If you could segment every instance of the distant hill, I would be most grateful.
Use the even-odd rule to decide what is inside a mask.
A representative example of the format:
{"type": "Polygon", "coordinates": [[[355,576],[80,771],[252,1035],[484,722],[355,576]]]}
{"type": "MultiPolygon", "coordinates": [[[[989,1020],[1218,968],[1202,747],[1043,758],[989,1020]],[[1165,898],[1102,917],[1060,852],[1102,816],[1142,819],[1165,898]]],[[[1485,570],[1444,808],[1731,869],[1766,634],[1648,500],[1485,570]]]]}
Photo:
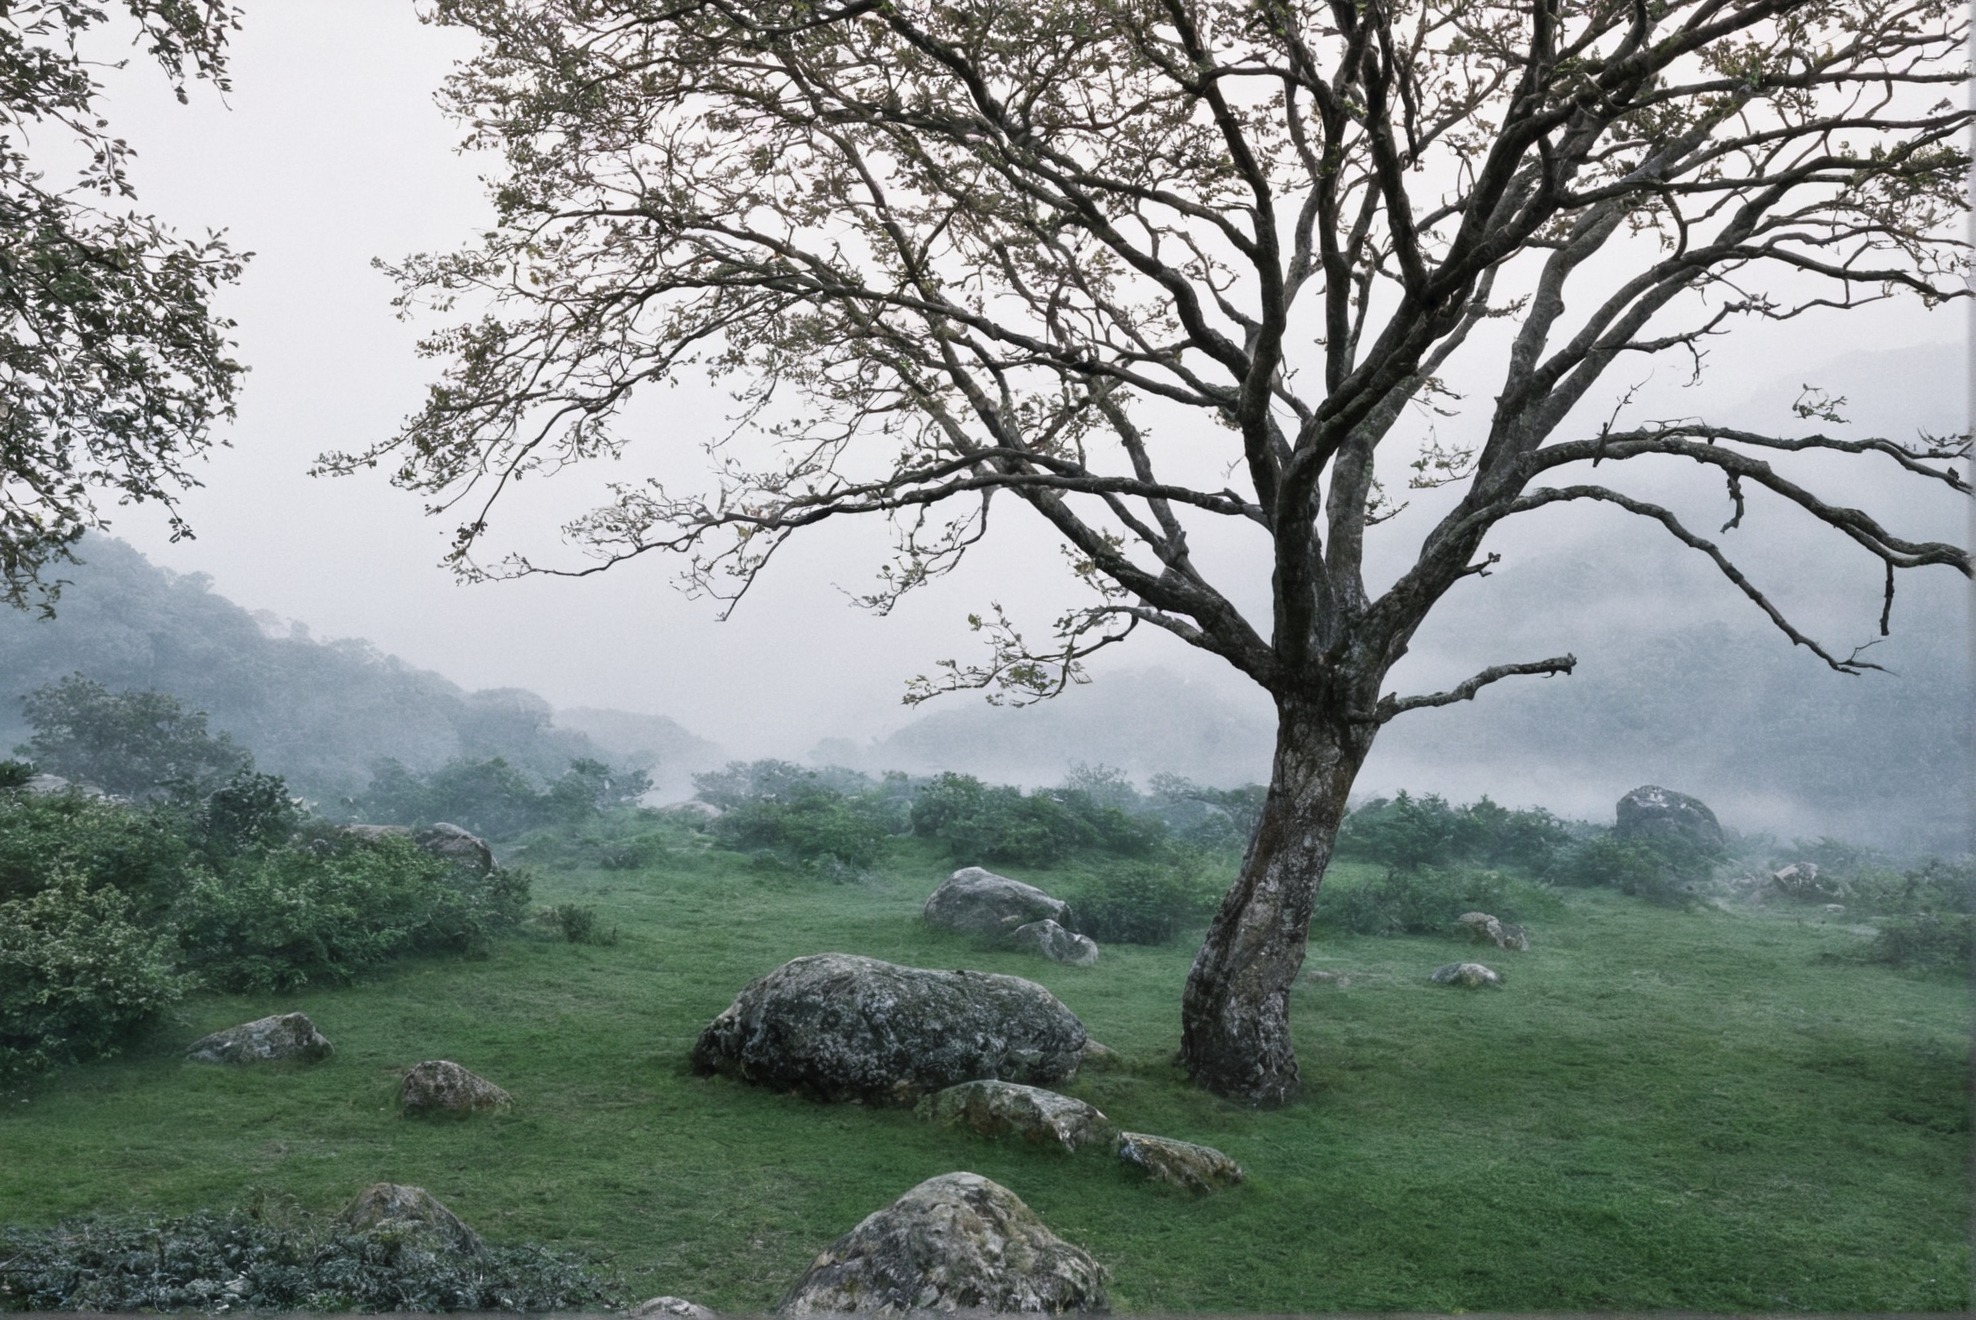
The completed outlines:
{"type": "Polygon", "coordinates": [[[416,770],[433,768],[454,757],[500,757],[546,778],[560,774],[574,757],[590,757],[640,765],[663,764],[670,750],[700,742],[667,719],[621,715],[620,722],[651,718],[671,732],[668,741],[641,731],[636,739],[656,759],[638,760],[639,748],[561,725],[547,700],[521,688],[468,692],[436,673],[414,668],[360,640],[316,641],[304,626],[249,612],[213,592],[208,578],[164,571],[122,541],[100,536],[87,540],[51,619],[0,609],[0,755],[26,738],[18,697],[75,671],[114,689],[157,689],[209,714],[213,729],[226,732],[253,751],[261,768],[284,775],[297,790],[325,802],[356,793],[368,785],[372,764],[388,756],[416,770]]]}
{"type": "Polygon", "coordinates": [[[690,773],[722,765],[728,757],[721,747],[697,736],[669,717],[599,708],[566,708],[555,711],[556,726],[588,737],[612,762],[651,769],[655,785],[662,796],[685,796],[691,793],[690,773]]]}

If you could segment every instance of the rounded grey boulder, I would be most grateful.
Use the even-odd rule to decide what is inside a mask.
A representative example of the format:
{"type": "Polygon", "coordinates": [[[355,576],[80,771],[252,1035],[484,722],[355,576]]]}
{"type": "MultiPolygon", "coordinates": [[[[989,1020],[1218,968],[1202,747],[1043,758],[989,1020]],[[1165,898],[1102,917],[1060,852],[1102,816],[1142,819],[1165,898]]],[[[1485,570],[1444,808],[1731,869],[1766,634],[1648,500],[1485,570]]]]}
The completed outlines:
{"type": "Polygon", "coordinates": [[[1097,965],[1100,947],[1088,937],[1070,932],[1053,920],[1045,918],[1016,928],[1009,936],[1008,945],[1012,948],[1037,953],[1053,962],[1065,965],[1087,967],[1097,965]]]}
{"type": "Polygon", "coordinates": [[[429,854],[478,876],[485,876],[494,869],[494,858],[490,847],[483,839],[452,823],[438,822],[418,831],[413,840],[429,854]]]}
{"type": "Polygon", "coordinates": [[[826,1249],[785,1295],[776,1311],[786,1316],[844,1313],[895,1315],[911,1312],[1063,1313],[1108,1311],[1103,1269],[1087,1253],[1055,1236],[1015,1194],[978,1174],[959,1171],[930,1178],[862,1222],[826,1249]]]}
{"type": "Polygon", "coordinates": [[[187,1059],[193,1062],[216,1063],[252,1063],[297,1059],[311,1063],[327,1057],[334,1052],[331,1043],[319,1033],[307,1015],[297,1012],[270,1016],[213,1033],[194,1042],[188,1049],[187,1059]]]}
{"type": "Polygon", "coordinates": [[[346,1208],[341,1217],[344,1226],[360,1231],[394,1229],[428,1237],[453,1250],[471,1254],[479,1252],[483,1245],[477,1233],[422,1187],[385,1182],[369,1186],[346,1208]]]}
{"type": "Polygon", "coordinates": [[[1503,977],[1497,972],[1483,964],[1472,962],[1460,962],[1442,965],[1430,973],[1429,979],[1435,983],[1469,989],[1498,988],[1503,985],[1503,977]]]}
{"type": "Polygon", "coordinates": [[[968,1080],[991,1078],[1049,1087],[1074,1077],[1088,1033],[1076,1015],[1039,984],[1014,976],[904,967],[857,955],[826,953],[797,958],[750,983],[700,1034],[691,1058],[699,1075],[719,1074],[828,1101],[912,1104],[924,1095],[968,1080]]]}
{"type": "Polygon", "coordinates": [[[1626,794],[1616,803],[1616,823],[1614,834],[1618,839],[1683,843],[1711,853],[1721,851],[1725,845],[1722,829],[1713,811],[1697,798],[1656,786],[1646,784],[1626,794]]]}
{"type": "Polygon", "coordinates": [[[989,872],[977,866],[957,870],[927,898],[921,915],[928,924],[960,933],[998,938],[1012,934],[1018,927],[1049,919],[1068,929],[1074,927],[1069,905],[1028,884],[989,872]]]}

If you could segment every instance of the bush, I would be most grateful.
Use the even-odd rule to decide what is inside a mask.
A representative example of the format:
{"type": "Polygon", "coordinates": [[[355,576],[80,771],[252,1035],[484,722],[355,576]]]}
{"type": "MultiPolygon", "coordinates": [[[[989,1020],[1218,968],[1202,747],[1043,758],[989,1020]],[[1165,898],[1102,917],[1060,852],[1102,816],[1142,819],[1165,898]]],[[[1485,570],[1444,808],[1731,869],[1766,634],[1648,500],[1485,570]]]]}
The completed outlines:
{"type": "Polygon", "coordinates": [[[302,814],[282,777],[260,773],[249,767],[243,768],[208,795],[197,811],[195,834],[208,859],[217,864],[240,853],[279,847],[293,835],[302,814]]]}
{"type": "Polygon", "coordinates": [[[155,691],[115,693],[78,673],[44,686],[20,699],[34,736],[20,750],[44,770],[124,796],[141,797],[165,790],[198,798],[243,767],[251,766],[252,757],[226,735],[208,733],[206,713],[187,709],[174,697],[155,691]]]}
{"type": "Polygon", "coordinates": [[[1516,867],[1534,875],[1542,872],[1571,841],[1571,832],[1562,821],[1544,809],[1508,809],[1484,796],[1476,803],[1456,808],[1436,794],[1416,798],[1403,791],[1392,799],[1374,799],[1350,814],[1340,828],[1336,852],[1343,859],[1368,861],[1399,869],[1447,865],[1461,860],[1489,867],[1516,867]]]}
{"type": "Polygon", "coordinates": [[[1694,902],[1694,886],[1708,875],[1709,862],[1703,854],[1674,842],[1665,843],[1618,839],[1607,831],[1564,848],[1543,877],[1552,883],[1577,887],[1607,887],[1666,906],[1686,906],[1694,902]]]}
{"type": "Polygon", "coordinates": [[[1314,905],[1313,922],[1338,930],[1367,935],[1388,935],[1446,933],[1455,929],[1455,919],[1465,912],[1479,910],[1510,920],[1522,915],[1513,907],[1510,882],[1496,871],[1423,867],[1410,870],[1392,869],[1373,879],[1325,883],[1321,886],[1314,905]]]}
{"type": "Polygon", "coordinates": [[[1079,931],[1100,943],[1160,945],[1199,927],[1212,916],[1221,896],[1220,890],[1204,878],[1200,866],[1185,862],[1163,865],[1141,862],[1108,866],[1096,872],[1066,895],[1079,931]]]}
{"type": "Polygon", "coordinates": [[[106,1056],[180,997],[186,985],[175,969],[169,933],[144,930],[132,920],[130,900],[112,888],[90,888],[75,872],[65,872],[30,897],[0,904],[0,1084],[57,1063],[106,1056]]]}
{"type": "Polygon", "coordinates": [[[711,823],[711,832],[720,846],[739,852],[766,851],[813,871],[848,878],[863,872],[878,861],[893,830],[894,818],[882,802],[866,796],[849,797],[822,785],[803,782],[788,788],[786,797],[753,798],[736,804],[711,823]]]}
{"type": "Polygon", "coordinates": [[[597,911],[592,905],[558,904],[543,908],[536,915],[536,921],[554,931],[568,943],[599,945],[616,945],[621,937],[617,928],[605,928],[601,925],[597,911]]]}
{"type": "Polygon", "coordinates": [[[1083,788],[1064,788],[1027,794],[1012,786],[989,786],[973,776],[946,773],[921,789],[909,812],[913,834],[941,841],[956,860],[972,863],[989,862],[1034,866],[1058,865],[1083,850],[1101,850],[1121,856],[1149,856],[1165,840],[1165,825],[1156,817],[1129,814],[1083,788]]]}
{"type": "Polygon", "coordinates": [[[1193,845],[1221,850],[1245,850],[1254,834],[1267,793],[1265,786],[1252,784],[1233,789],[1219,789],[1202,786],[1175,774],[1155,774],[1150,782],[1152,807],[1174,836],[1193,845]]]}
{"type": "Polygon", "coordinates": [[[270,1223],[240,1212],[204,1212],[166,1220],[132,1217],[85,1219],[43,1229],[0,1228],[0,1311],[174,1311],[276,1310],[382,1312],[607,1310],[623,1306],[619,1283],[584,1258],[536,1245],[489,1246],[471,1255],[440,1248],[424,1235],[389,1226],[359,1232],[299,1216],[287,1223],[270,1223]]]}
{"type": "Polygon", "coordinates": [[[57,873],[75,874],[91,889],[112,887],[133,900],[139,924],[150,924],[173,900],[193,850],[181,831],[181,821],[172,814],[136,810],[74,791],[54,795],[0,793],[0,901],[26,898],[44,888],[57,873]]]}
{"type": "Polygon", "coordinates": [[[223,877],[200,873],[187,887],[172,915],[186,962],[217,988],[240,991],[290,988],[308,983],[342,984],[381,962],[410,953],[445,952],[484,956],[495,933],[515,926],[526,909],[528,882],[522,874],[498,871],[486,878],[469,878],[400,837],[321,851],[296,849],[272,853],[223,877]]]}
{"type": "Polygon", "coordinates": [[[1976,919],[1966,912],[1924,912],[1883,918],[1867,952],[1868,960],[1903,968],[1967,975],[1976,961],[1976,919]]]}

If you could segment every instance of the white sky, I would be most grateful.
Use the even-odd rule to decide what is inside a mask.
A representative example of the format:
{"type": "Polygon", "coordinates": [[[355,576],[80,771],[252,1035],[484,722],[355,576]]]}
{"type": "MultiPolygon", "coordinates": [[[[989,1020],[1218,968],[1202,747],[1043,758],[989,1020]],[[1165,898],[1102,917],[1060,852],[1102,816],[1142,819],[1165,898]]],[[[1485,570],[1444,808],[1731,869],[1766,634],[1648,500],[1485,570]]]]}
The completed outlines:
{"type": "MultiPolygon", "coordinates": [[[[186,231],[220,227],[257,256],[223,306],[238,322],[239,357],[252,367],[237,423],[184,506],[199,539],[171,546],[149,510],[115,510],[114,529],[167,568],[210,573],[218,591],[245,606],[305,621],[318,636],[357,636],[470,687],[526,686],[561,706],[602,705],[669,715],[740,754],[796,754],[830,734],[862,740],[910,717],[897,703],[905,680],[944,656],[975,657],[963,616],[995,599],[1020,610],[1039,634],[1064,594],[1053,545],[1000,537],[964,577],[877,620],[845,604],[835,585],[860,589],[882,543],[877,528],[818,534],[769,574],[731,622],[715,624],[713,606],[677,594],[667,565],[641,561],[583,581],[548,579],[460,588],[439,566],[452,523],[422,516],[419,502],[376,475],[327,481],[304,475],[318,452],[362,446],[390,434],[417,403],[431,370],[410,351],[416,330],[393,319],[390,281],[370,267],[371,258],[460,245],[486,223],[473,165],[450,150],[456,136],[431,97],[464,42],[459,34],[420,26],[409,0],[250,0],[232,56],[233,94],[195,87],[189,108],[176,105],[154,75],[119,80],[110,114],[140,152],[135,177],[144,206],[186,231]]],[[[1886,347],[1958,337],[1966,322],[1955,312],[1926,318],[1907,305],[1847,317],[1842,341],[1816,326],[1795,351],[1810,358],[1852,346],[1886,347]]],[[[1732,342],[1715,355],[1717,376],[1732,386],[1774,373],[1778,344],[1732,342]]],[[[1213,673],[1221,663],[1161,637],[1126,649],[1128,660],[1213,673]]],[[[667,400],[665,418],[682,439],[714,424],[719,410],[687,394],[667,400]]],[[[528,503],[545,528],[580,508],[549,482],[528,503]]]]}

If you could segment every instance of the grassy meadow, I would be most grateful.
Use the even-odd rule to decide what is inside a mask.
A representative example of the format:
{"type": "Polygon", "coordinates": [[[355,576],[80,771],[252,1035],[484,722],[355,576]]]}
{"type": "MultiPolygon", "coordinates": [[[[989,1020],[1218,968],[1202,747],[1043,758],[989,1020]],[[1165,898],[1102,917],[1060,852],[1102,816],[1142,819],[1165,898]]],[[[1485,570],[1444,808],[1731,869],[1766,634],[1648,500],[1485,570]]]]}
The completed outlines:
{"type": "MultiPolygon", "coordinates": [[[[490,959],[405,961],[354,987],[186,1000],[172,1025],[117,1058],[58,1071],[8,1098],[0,1115],[0,1221],[31,1226],[110,1209],[178,1213],[278,1196],[326,1212],[381,1178],[425,1186],[493,1241],[530,1239],[595,1253],[622,1275],[626,1301],[672,1292],[724,1311],[764,1312],[828,1242],[926,1176],[967,1168],[1002,1183],[1110,1270],[1116,1310],[1246,1312],[1529,1310],[1964,1311],[1970,1300],[1970,1005],[1967,985],[1857,962],[1862,933],[1819,908],[1675,911],[1606,890],[1559,890],[1528,918],[1532,951],[1487,955],[1509,984],[1480,994],[1430,985],[1427,971],[1469,953],[1451,937],[1316,937],[1308,965],[1344,976],[1300,985],[1292,1012],[1310,1091],[1287,1111],[1248,1112],[1190,1088],[1173,1066],[1180,992],[1195,945],[1109,946],[1094,969],[1063,968],[927,930],[918,907],[952,863],[907,839],[866,880],[831,883],[713,850],[679,850],[640,870],[543,869],[534,901],[593,905],[616,944],[504,939],[490,959]],[[1121,1060],[1067,1087],[1125,1127],[1215,1145],[1248,1169],[1246,1185],[1198,1200],[1148,1184],[1114,1161],[933,1129],[904,1111],[818,1104],[688,1072],[692,1040],[745,982],[793,956],[828,950],[1026,975],[1050,987],[1121,1060]],[[181,1062],[193,1037],[255,1016],[305,1010],[338,1049],[325,1064],[229,1069],[181,1062]],[[392,1103],[401,1070],[427,1057],[457,1060],[513,1092],[513,1110],[462,1122],[405,1120],[392,1103]]],[[[1050,889],[1052,872],[996,867],[1050,889]]]]}

